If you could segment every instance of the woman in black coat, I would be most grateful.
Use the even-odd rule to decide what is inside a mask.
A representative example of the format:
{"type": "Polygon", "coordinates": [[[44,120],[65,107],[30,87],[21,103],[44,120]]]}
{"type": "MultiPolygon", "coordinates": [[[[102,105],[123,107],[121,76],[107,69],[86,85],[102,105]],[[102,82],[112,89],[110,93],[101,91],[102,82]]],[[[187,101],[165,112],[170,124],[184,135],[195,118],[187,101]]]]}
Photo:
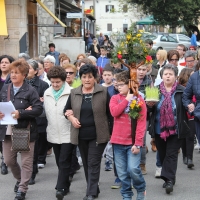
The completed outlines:
{"type": "MultiPolygon", "coordinates": [[[[28,189],[28,183],[31,177],[33,165],[33,158],[34,148],[35,142],[38,136],[36,120],[35,118],[42,114],[43,108],[42,104],[40,100],[37,91],[33,87],[29,85],[24,81],[29,71],[29,67],[26,61],[18,60],[11,63],[10,68],[10,78],[12,82],[10,92],[10,101],[13,103],[16,110],[10,114],[19,122],[14,128],[27,128],[30,123],[30,152],[21,151],[21,168],[16,159],[19,152],[11,150],[12,143],[11,138],[12,128],[11,130],[11,125],[6,126],[2,126],[0,130],[0,140],[4,140],[3,145],[4,158],[6,165],[10,168],[13,175],[17,181],[14,190],[16,194],[15,200],[24,200],[28,189]]],[[[1,91],[0,98],[0,102],[8,102],[8,85],[4,85],[1,91]]],[[[0,112],[0,120],[4,119],[4,113],[0,112]]]]}
{"type": "Polygon", "coordinates": [[[178,73],[178,68],[172,64],[168,64],[162,67],[161,76],[163,80],[159,87],[160,91],[160,98],[157,103],[153,102],[147,102],[147,105],[151,108],[152,114],[150,121],[150,125],[149,132],[151,136],[155,138],[156,146],[159,153],[161,164],[162,166],[161,177],[165,182],[162,187],[166,189],[167,194],[173,191],[173,186],[176,180],[176,175],[178,156],[178,151],[180,148],[182,143],[182,139],[186,137],[189,133],[188,120],[184,107],[182,103],[182,96],[184,89],[184,87],[178,84],[176,80],[178,73]]]}
{"type": "MultiPolygon", "coordinates": [[[[35,184],[35,179],[36,175],[38,172],[38,168],[44,168],[44,166],[46,163],[46,155],[48,147],[47,136],[46,130],[47,124],[47,120],[45,116],[44,114],[43,116],[35,118],[38,126],[38,132],[39,136],[35,143],[34,157],[33,164],[33,169],[32,176],[29,182],[29,185],[31,185],[35,184]]],[[[39,67],[37,61],[31,59],[27,61],[29,65],[29,72],[26,78],[26,82],[37,90],[38,93],[40,98],[40,101],[43,102],[43,97],[44,93],[49,86],[46,82],[41,80],[37,75],[39,67]]]]}
{"type": "Polygon", "coordinates": [[[91,45],[89,50],[90,54],[98,59],[98,58],[100,55],[100,47],[98,43],[97,44],[97,40],[95,37],[93,40],[93,44],[91,45]]]}

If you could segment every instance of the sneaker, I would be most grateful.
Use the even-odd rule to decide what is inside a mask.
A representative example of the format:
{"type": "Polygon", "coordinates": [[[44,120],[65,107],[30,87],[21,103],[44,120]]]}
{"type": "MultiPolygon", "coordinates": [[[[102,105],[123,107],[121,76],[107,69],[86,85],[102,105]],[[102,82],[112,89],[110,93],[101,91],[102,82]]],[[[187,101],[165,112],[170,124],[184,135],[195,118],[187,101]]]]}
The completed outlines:
{"type": "Polygon", "coordinates": [[[3,162],[2,161],[1,168],[1,174],[4,175],[8,174],[8,169],[5,163],[3,162]]]}
{"type": "Polygon", "coordinates": [[[45,165],[43,164],[38,164],[38,168],[41,169],[45,167],[45,165]]]}
{"type": "Polygon", "coordinates": [[[19,191],[17,191],[16,196],[14,200],[24,200],[26,195],[26,193],[19,191]]]}
{"type": "Polygon", "coordinates": [[[30,178],[29,183],[29,185],[34,185],[35,183],[35,179],[34,178],[30,178]]]}
{"type": "Polygon", "coordinates": [[[160,178],[161,174],[162,167],[158,167],[156,166],[155,178],[160,178]]]}
{"type": "Polygon", "coordinates": [[[121,182],[119,178],[116,178],[114,183],[111,187],[111,189],[117,189],[121,188],[121,182]]]}
{"type": "Polygon", "coordinates": [[[199,143],[197,143],[194,148],[195,150],[199,150],[200,148],[200,147],[199,143]]]}
{"type": "Polygon", "coordinates": [[[142,191],[144,192],[137,192],[137,195],[136,200],[145,200],[146,195],[146,191],[142,191]]]}
{"type": "Polygon", "coordinates": [[[68,194],[69,190],[70,189],[60,189],[56,191],[56,196],[57,200],[63,200],[64,196],[66,196],[68,194]]]}
{"type": "Polygon", "coordinates": [[[105,164],[105,171],[111,171],[112,169],[112,165],[108,160],[105,164]]]}
{"type": "Polygon", "coordinates": [[[143,175],[146,175],[147,173],[145,164],[140,164],[141,171],[143,175]]]}
{"type": "Polygon", "coordinates": [[[80,166],[83,166],[82,159],[79,155],[78,160],[78,162],[80,166]]]}

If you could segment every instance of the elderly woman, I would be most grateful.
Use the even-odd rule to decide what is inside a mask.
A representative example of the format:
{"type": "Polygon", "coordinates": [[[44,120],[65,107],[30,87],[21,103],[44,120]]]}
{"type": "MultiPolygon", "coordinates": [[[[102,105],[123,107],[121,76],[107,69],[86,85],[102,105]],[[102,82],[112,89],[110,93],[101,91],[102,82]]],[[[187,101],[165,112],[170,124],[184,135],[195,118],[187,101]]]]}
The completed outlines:
{"type": "MultiPolygon", "coordinates": [[[[28,189],[28,183],[31,177],[33,165],[33,158],[35,141],[38,137],[37,128],[35,117],[41,115],[43,108],[37,92],[33,87],[29,85],[24,81],[26,77],[29,72],[29,67],[26,61],[18,60],[10,64],[10,77],[12,82],[11,86],[10,95],[10,99],[14,105],[16,110],[12,113],[15,119],[17,119],[18,124],[14,126],[17,128],[27,128],[30,123],[30,152],[21,151],[21,168],[19,164],[18,165],[17,158],[18,152],[11,150],[12,143],[11,138],[11,134],[12,130],[10,125],[1,127],[0,132],[1,137],[4,137],[3,147],[3,151],[6,165],[10,168],[13,175],[17,181],[14,190],[16,194],[15,200],[24,200],[28,189]]],[[[0,98],[0,102],[6,102],[8,97],[7,95],[8,91],[8,85],[4,85],[1,91],[0,98]]],[[[0,112],[0,120],[3,120],[4,114],[0,112]]]]}
{"type": "Polygon", "coordinates": [[[47,72],[54,66],[55,66],[56,61],[54,57],[50,55],[48,55],[43,59],[44,63],[44,68],[46,73],[47,72]]]}
{"type": "MultiPolygon", "coordinates": [[[[47,121],[45,116],[37,118],[36,119],[36,120],[38,128],[38,132],[39,136],[35,143],[34,158],[33,165],[33,169],[32,176],[29,182],[29,185],[35,184],[35,179],[36,175],[38,172],[38,168],[44,168],[45,163],[46,165],[46,161],[47,145],[48,145],[46,137],[46,133],[47,121]]],[[[39,79],[38,75],[37,77],[38,69],[38,65],[37,61],[31,59],[27,61],[29,65],[29,72],[26,79],[26,82],[37,90],[41,102],[43,102],[43,97],[45,90],[49,87],[48,83],[45,82],[39,79]]]]}
{"type": "MultiPolygon", "coordinates": [[[[1,90],[4,84],[8,80],[10,76],[9,75],[10,69],[10,65],[14,60],[14,58],[8,55],[4,55],[0,56],[0,77],[1,75],[0,84],[0,90],[1,90]]],[[[2,154],[2,158],[1,156],[2,161],[1,166],[1,174],[4,175],[8,174],[8,172],[6,164],[5,165],[3,156],[2,147],[2,142],[0,138],[0,151],[2,154]]]]}
{"type": "Polygon", "coordinates": [[[26,61],[30,59],[30,56],[26,53],[21,53],[18,55],[18,59],[21,60],[22,60],[26,61]]]}
{"type": "Polygon", "coordinates": [[[90,54],[96,58],[98,58],[100,54],[100,47],[97,41],[97,38],[94,38],[93,41],[92,45],[91,45],[89,50],[90,54]]]}
{"type": "Polygon", "coordinates": [[[70,184],[69,179],[69,173],[71,165],[72,154],[73,148],[74,150],[74,145],[70,143],[70,127],[71,125],[69,121],[65,119],[65,117],[63,114],[63,109],[70,94],[71,89],[66,80],[66,75],[65,70],[61,67],[57,66],[50,69],[47,74],[48,78],[51,82],[51,87],[45,91],[44,96],[44,103],[46,115],[48,123],[47,130],[47,140],[52,144],[55,156],[57,167],[58,165],[58,175],[56,187],[56,196],[58,200],[62,200],[69,191],[70,184]]]}
{"type": "Polygon", "coordinates": [[[77,68],[72,64],[64,64],[62,67],[65,69],[66,73],[66,82],[73,88],[75,88],[81,85],[81,82],[79,78],[78,80],[75,76],[77,72],[77,68]]]}
{"type": "Polygon", "coordinates": [[[178,151],[181,147],[182,139],[186,137],[189,132],[188,123],[188,119],[184,107],[182,103],[182,96],[184,91],[184,87],[178,84],[176,80],[178,73],[178,68],[172,64],[168,64],[162,67],[161,76],[163,80],[159,87],[160,93],[160,97],[159,101],[155,104],[155,102],[147,102],[147,105],[151,107],[153,104],[152,111],[152,116],[150,119],[150,125],[149,132],[155,139],[157,150],[158,150],[161,163],[162,166],[161,177],[165,182],[162,186],[166,189],[166,193],[168,194],[173,191],[173,186],[176,180],[176,175],[178,156],[178,151]]]}
{"type": "Polygon", "coordinates": [[[105,147],[110,137],[109,124],[110,118],[109,103],[110,97],[107,91],[107,88],[101,86],[95,83],[95,79],[97,76],[97,69],[92,65],[83,65],[80,69],[80,77],[82,82],[81,86],[77,88],[72,90],[64,110],[65,115],[70,120],[72,124],[71,129],[71,140],[72,144],[78,145],[79,147],[83,163],[86,181],[87,181],[87,187],[86,196],[82,199],[87,200],[92,200],[98,196],[99,192],[99,188],[98,184],[100,175],[100,168],[102,155],[105,147]],[[72,116],[68,109],[73,111],[72,116]]]}

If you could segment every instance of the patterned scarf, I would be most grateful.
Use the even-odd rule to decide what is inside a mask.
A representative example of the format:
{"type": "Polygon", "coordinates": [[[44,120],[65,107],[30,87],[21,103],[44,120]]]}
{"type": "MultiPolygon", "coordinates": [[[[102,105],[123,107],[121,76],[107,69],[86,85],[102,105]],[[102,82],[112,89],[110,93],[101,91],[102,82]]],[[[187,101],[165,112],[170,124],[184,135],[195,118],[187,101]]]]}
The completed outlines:
{"type": "Polygon", "coordinates": [[[35,81],[36,77],[35,75],[32,79],[26,79],[26,81],[29,85],[34,86],[35,81]]]}
{"type": "Polygon", "coordinates": [[[167,92],[163,82],[160,85],[160,90],[161,92],[164,96],[164,100],[162,103],[160,110],[160,124],[161,130],[160,137],[166,141],[166,138],[176,133],[176,123],[174,117],[172,105],[172,101],[171,100],[172,96],[175,91],[177,86],[177,82],[174,83],[170,92],[167,92]]]}
{"type": "Polygon", "coordinates": [[[53,90],[53,94],[56,101],[58,101],[59,98],[64,90],[65,86],[65,82],[60,89],[61,90],[55,91],[57,90],[51,89],[53,90]]]}

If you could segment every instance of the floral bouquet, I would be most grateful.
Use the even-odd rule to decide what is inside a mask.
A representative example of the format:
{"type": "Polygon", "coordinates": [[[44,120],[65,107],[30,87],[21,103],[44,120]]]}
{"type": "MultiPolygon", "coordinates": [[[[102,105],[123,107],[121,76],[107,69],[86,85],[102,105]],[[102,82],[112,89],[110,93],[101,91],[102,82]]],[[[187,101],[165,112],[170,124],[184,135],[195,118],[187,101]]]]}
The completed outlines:
{"type": "Polygon", "coordinates": [[[127,108],[125,110],[126,114],[127,112],[129,116],[134,119],[138,119],[140,116],[140,112],[142,109],[143,102],[140,100],[141,99],[135,96],[133,96],[133,97],[129,102],[127,108]]]}

